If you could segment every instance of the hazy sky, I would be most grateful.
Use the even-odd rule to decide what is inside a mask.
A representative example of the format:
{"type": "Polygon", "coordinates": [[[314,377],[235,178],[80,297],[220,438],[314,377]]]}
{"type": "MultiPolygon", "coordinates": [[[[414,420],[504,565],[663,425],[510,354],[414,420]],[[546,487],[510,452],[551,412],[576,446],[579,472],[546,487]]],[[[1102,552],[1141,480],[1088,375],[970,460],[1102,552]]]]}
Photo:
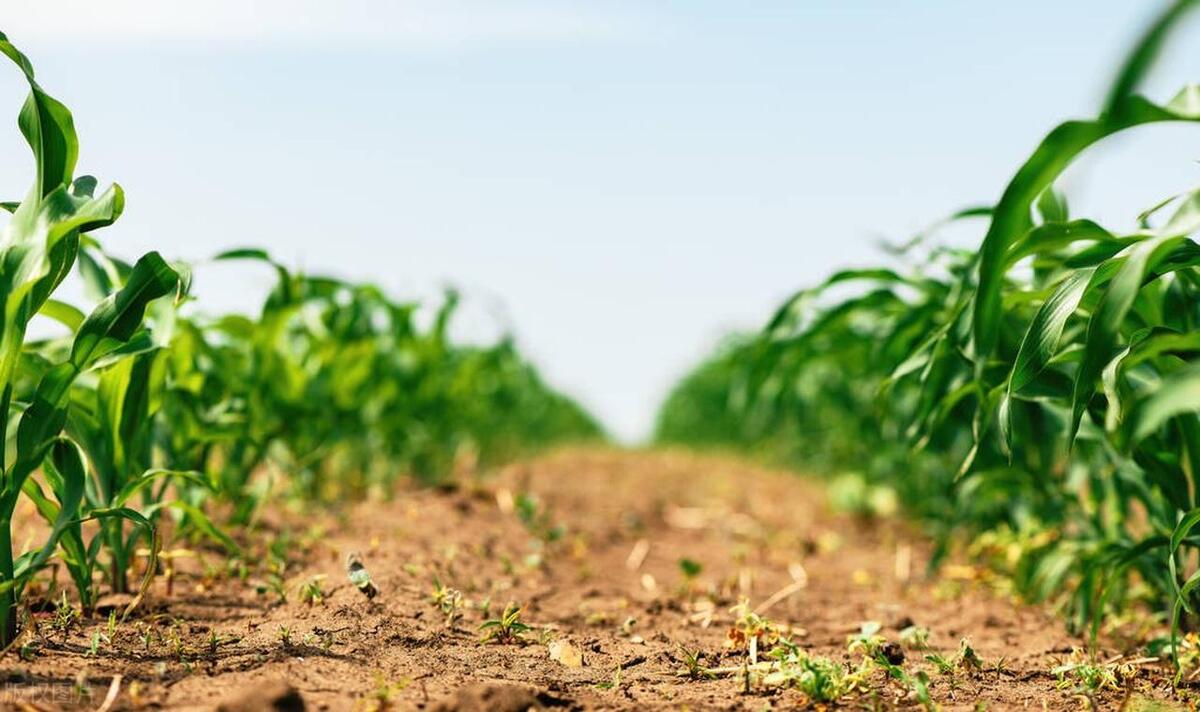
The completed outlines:
{"type": "MultiPolygon", "coordinates": [[[[186,4],[156,0],[6,0],[0,28],[31,55],[44,88],[73,108],[82,143],[81,168],[128,190],[127,214],[103,238],[120,255],[157,248],[168,256],[200,260],[230,245],[263,245],[295,266],[379,283],[398,296],[434,294],[445,282],[463,286],[471,305],[461,329],[477,339],[509,326],[552,382],[582,398],[618,435],[631,440],[648,432],[658,402],[673,380],[731,329],[757,327],[785,294],[839,267],[876,260],[875,239],[901,236],[962,205],[996,200],[1007,178],[1056,120],[1093,113],[1117,59],[1160,3],[1125,0],[970,2],[942,0],[645,1],[487,0],[208,0],[186,4]]],[[[1200,183],[1200,128],[1175,126],[1142,130],[1073,168],[1068,183],[1074,205],[1122,226],[1158,198],[1200,183]]],[[[212,311],[254,308],[271,275],[243,265],[200,270],[195,290],[212,311]]],[[[1148,89],[1158,99],[1200,76],[1200,27],[1194,22],[1178,38],[1148,89]]],[[[13,121],[0,137],[0,196],[20,197],[31,179],[31,168],[13,121]]],[[[0,113],[14,117],[25,93],[14,70],[0,73],[0,113]]]]}

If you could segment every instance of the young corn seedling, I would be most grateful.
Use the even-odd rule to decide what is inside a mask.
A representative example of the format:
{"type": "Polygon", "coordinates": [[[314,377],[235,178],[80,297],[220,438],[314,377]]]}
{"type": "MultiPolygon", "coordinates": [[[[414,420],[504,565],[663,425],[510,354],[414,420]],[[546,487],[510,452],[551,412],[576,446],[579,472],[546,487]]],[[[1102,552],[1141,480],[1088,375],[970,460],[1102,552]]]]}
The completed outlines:
{"type": "Polygon", "coordinates": [[[76,609],[67,600],[65,591],[63,591],[60,602],[56,606],[51,624],[52,629],[58,633],[62,641],[65,641],[70,632],[78,625],[79,619],[79,615],[76,609]]]}
{"type": "Polygon", "coordinates": [[[208,656],[209,654],[210,659],[215,659],[220,645],[224,642],[220,635],[214,630],[210,630],[207,642],[208,656]]]}
{"type": "Polygon", "coordinates": [[[98,654],[102,644],[111,644],[113,638],[99,630],[93,630],[88,651],[88,656],[94,657],[98,654]]]}

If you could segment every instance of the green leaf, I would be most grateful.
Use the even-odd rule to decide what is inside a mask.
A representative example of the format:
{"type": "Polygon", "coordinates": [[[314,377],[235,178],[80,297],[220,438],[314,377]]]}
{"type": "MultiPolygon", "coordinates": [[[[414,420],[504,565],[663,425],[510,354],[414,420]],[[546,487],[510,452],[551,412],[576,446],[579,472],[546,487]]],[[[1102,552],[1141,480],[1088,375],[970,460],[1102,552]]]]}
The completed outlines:
{"type": "Polygon", "coordinates": [[[975,347],[983,358],[993,353],[999,337],[1002,313],[1000,295],[1007,264],[1006,257],[1013,242],[1029,228],[1031,204],[1080,153],[1104,138],[1136,126],[1159,122],[1200,120],[1200,90],[1189,86],[1164,107],[1139,97],[1123,95],[1113,99],[1108,112],[1094,120],[1065,122],[1050,132],[1010,182],[998,203],[980,251],[979,282],[974,314],[975,347]]]}
{"type": "Polygon", "coordinates": [[[151,252],[139,259],[124,286],[116,293],[97,306],[80,328],[76,336],[70,359],[76,370],[83,370],[96,360],[128,341],[141,326],[146,307],[152,301],[169,294],[175,289],[178,282],[178,275],[161,257],[157,252],[151,252]]]}
{"type": "Polygon", "coordinates": [[[1181,414],[1200,411],[1200,363],[1193,363],[1171,374],[1149,393],[1133,403],[1126,414],[1122,424],[1123,442],[1126,448],[1131,448],[1156,431],[1170,419],[1181,414]]]}
{"type": "Polygon", "coordinates": [[[1097,272],[1093,268],[1071,273],[1037,311],[1021,342],[1008,382],[1008,394],[1018,394],[1042,372],[1057,353],[1063,331],[1068,320],[1076,311],[1084,295],[1092,284],[1097,272]]]}
{"type": "Polygon", "coordinates": [[[30,94],[20,113],[18,123],[21,131],[34,153],[37,166],[37,177],[34,189],[27,201],[37,202],[57,189],[70,183],[78,153],[78,143],[71,114],[65,106],[43,92],[35,80],[32,66],[28,59],[0,32],[0,52],[14,62],[22,72],[30,88],[30,94]]]}
{"type": "Polygon", "coordinates": [[[38,313],[54,320],[65,326],[73,332],[77,331],[85,318],[84,312],[66,303],[53,299],[48,299],[41,307],[38,313]]]}
{"type": "Polygon", "coordinates": [[[1170,254],[1185,238],[1168,233],[1139,243],[1131,249],[1107,288],[1096,310],[1089,321],[1082,361],[1077,372],[1072,400],[1072,418],[1068,433],[1068,442],[1073,440],[1087,405],[1095,391],[1096,383],[1109,361],[1114,357],[1121,328],[1148,273],[1170,254]]]}

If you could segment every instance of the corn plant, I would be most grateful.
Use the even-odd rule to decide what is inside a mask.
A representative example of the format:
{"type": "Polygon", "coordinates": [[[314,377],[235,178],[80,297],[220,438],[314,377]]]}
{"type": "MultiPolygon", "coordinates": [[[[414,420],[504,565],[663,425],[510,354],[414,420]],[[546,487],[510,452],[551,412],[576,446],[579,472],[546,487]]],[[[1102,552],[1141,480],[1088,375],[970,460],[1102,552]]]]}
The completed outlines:
{"type": "Polygon", "coordinates": [[[332,499],[390,485],[402,467],[425,481],[449,474],[458,458],[471,452],[483,466],[511,458],[531,448],[565,439],[598,437],[600,428],[576,405],[544,385],[507,339],[492,347],[464,347],[451,344],[447,330],[459,298],[450,292],[424,333],[415,325],[416,304],[392,302],[378,287],[292,272],[261,250],[247,248],[221,253],[219,260],[247,260],[269,265],[278,278],[257,319],[235,315],[214,321],[209,330],[219,333],[220,347],[191,336],[196,343],[218,351],[229,369],[208,369],[199,382],[223,379],[213,393],[235,405],[239,424],[224,451],[223,472],[216,479],[221,490],[245,502],[254,472],[268,460],[289,473],[290,486],[305,498],[332,499]]]}
{"type": "MultiPolygon", "coordinates": [[[[200,472],[164,468],[163,430],[172,429],[159,418],[168,384],[165,358],[182,292],[178,292],[171,298],[158,299],[148,305],[147,321],[154,329],[140,350],[110,364],[99,366],[75,382],[66,430],[87,452],[91,473],[83,504],[83,514],[122,508],[138,512],[146,521],[157,523],[164,508],[178,512],[186,526],[196,527],[233,552],[237,546],[210,523],[203,511],[172,494],[171,487],[211,488],[200,472]]],[[[109,519],[101,523],[97,539],[85,547],[78,524],[64,535],[72,554],[63,558],[75,581],[85,610],[90,610],[93,597],[86,584],[92,580],[102,554],[108,558],[106,574],[112,592],[130,593],[128,575],[138,539],[147,532],[136,527],[127,534],[123,520],[109,519]]],[[[128,282],[129,268],[94,249],[80,253],[91,265],[106,264],[111,278],[92,285],[95,293],[108,297],[128,282]]]]}
{"type": "Polygon", "coordinates": [[[21,70],[31,90],[17,121],[34,157],[35,183],[23,201],[0,203],[11,214],[0,235],[0,411],[5,438],[0,443],[0,647],[17,635],[16,608],[26,584],[56,553],[74,582],[83,612],[91,612],[103,580],[111,591],[144,593],[153,575],[160,533],[205,537],[230,553],[239,551],[236,541],[212,520],[216,511],[235,525],[250,524],[276,478],[287,495],[328,502],[388,488],[404,473],[428,481],[448,475],[462,464],[484,468],[554,441],[600,437],[600,428],[580,407],[545,384],[507,338],[491,346],[462,346],[450,340],[449,327],[459,296],[449,292],[426,328],[417,323],[421,304],[395,301],[374,285],[298,273],[255,248],[226,251],[217,260],[247,260],[270,266],[278,280],[258,314],[209,316],[198,310],[190,294],[190,271],[152,252],[129,264],[113,256],[93,234],[116,221],[125,205],[119,185],[97,194],[95,179],[73,174],[79,145],[69,109],[40,89],[28,59],[0,34],[0,51],[21,70]],[[11,518],[23,493],[50,524],[49,536],[34,552],[13,551],[11,518]],[[52,298],[62,281],[75,270],[96,303],[90,313],[52,298]],[[34,341],[25,338],[31,321],[38,316],[58,321],[68,335],[34,341]],[[139,587],[131,581],[142,541],[150,552],[139,587]]]}
{"type": "MultiPolygon", "coordinates": [[[[30,321],[40,311],[59,317],[72,312],[50,297],[75,264],[83,235],[112,223],[120,216],[125,198],[117,185],[97,196],[95,179],[72,176],[79,147],[69,110],[40,89],[28,59],[0,34],[0,51],[17,65],[31,88],[18,123],[33,153],[37,178],[26,197],[16,205],[0,239],[0,296],[4,318],[0,341],[0,412],[5,433],[3,487],[0,491],[0,643],[7,644],[16,636],[16,606],[26,581],[44,565],[64,535],[78,524],[87,479],[86,460],[78,445],[62,433],[68,416],[72,384],[86,372],[120,362],[141,351],[148,340],[141,326],[147,304],[174,291],[179,276],[154,252],[136,261],[123,287],[104,300],[84,319],[66,318],[74,333],[68,353],[52,362],[24,359],[25,335],[30,321]],[[52,528],[43,547],[15,556],[11,536],[12,516],[22,491],[31,497],[52,528]],[[31,475],[45,464],[44,480],[54,496],[52,500],[31,475]]],[[[152,525],[139,514],[121,506],[91,510],[86,517],[106,521],[126,519],[149,531],[152,525]]]]}
{"type": "Polygon", "coordinates": [[[1118,231],[1073,215],[1055,180],[1074,159],[1101,140],[1135,127],[1166,122],[1200,122],[1200,88],[1189,86],[1161,105],[1136,93],[1171,30],[1199,2],[1180,0],[1170,3],[1122,63],[1100,112],[1093,118],[1065,122],[1051,131],[1013,177],[995,204],[958,212],[951,220],[987,221],[978,252],[941,249],[932,230],[896,250],[901,266],[844,271],[786,301],[762,333],[736,341],[681,382],[660,411],[659,438],[674,441],[714,439],[837,472],[851,470],[894,487],[910,512],[922,518],[946,545],[952,533],[965,532],[1010,553],[995,558],[1026,596],[1063,600],[1073,627],[1097,630],[1106,612],[1138,590],[1150,590],[1148,601],[1184,625],[1200,603],[1200,574],[1185,569],[1200,541],[1195,463],[1200,461],[1200,343],[1193,334],[1200,316],[1200,193],[1189,192],[1161,202],[1138,217],[1135,231],[1118,231]]]}

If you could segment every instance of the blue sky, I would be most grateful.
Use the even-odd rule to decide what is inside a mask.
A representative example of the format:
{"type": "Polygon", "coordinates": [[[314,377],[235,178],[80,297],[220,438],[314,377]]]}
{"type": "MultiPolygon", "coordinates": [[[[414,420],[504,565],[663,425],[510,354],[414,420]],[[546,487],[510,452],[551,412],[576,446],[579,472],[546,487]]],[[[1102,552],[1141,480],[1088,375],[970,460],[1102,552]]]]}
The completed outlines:
{"type": "MultiPolygon", "coordinates": [[[[128,212],[104,237],[117,254],[158,249],[168,256],[199,260],[231,245],[264,245],[285,261],[305,268],[379,283],[398,296],[435,294],[446,282],[462,286],[469,299],[460,329],[467,338],[486,338],[509,327],[554,383],[581,397],[620,436],[632,440],[648,432],[656,405],[672,381],[731,329],[757,327],[783,296],[838,267],[877,261],[876,239],[903,236],[963,204],[993,201],[1018,164],[1055,121],[1093,113],[1120,54],[1160,3],[1119,0],[986,3],[933,0],[713,2],[421,1],[212,0],[188,5],[141,0],[18,2],[0,11],[0,27],[32,56],[44,87],[74,109],[82,143],[81,168],[128,190],[128,212]]],[[[1200,128],[1159,126],[1107,144],[1071,170],[1065,183],[1077,208],[1121,226],[1156,199],[1199,183],[1200,128]]],[[[195,288],[203,307],[212,311],[252,308],[271,276],[245,265],[201,268],[195,288]]],[[[1159,99],[1200,76],[1199,27],[1194,21],[1176,40],[1146,90],[1159,99]]],[[[22,195],[31,171],[15,128],[0,135],[0,192],[22,195]]],[[[0,76],[0,97],[14,118],[24,93],[13,70],[0,76]]]]}

